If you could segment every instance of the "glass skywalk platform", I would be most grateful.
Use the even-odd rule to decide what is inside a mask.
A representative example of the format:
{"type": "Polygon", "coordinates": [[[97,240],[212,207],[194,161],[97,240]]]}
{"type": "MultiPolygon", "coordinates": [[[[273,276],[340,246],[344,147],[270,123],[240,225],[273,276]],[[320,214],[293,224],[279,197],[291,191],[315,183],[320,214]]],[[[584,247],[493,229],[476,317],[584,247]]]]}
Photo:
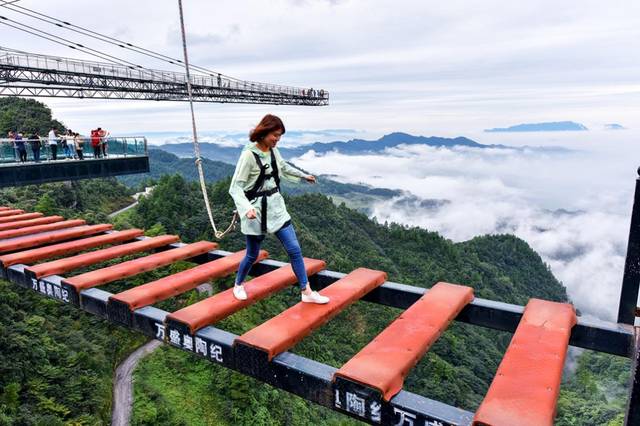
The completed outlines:
{"type": "Polygon", "coordinates": [[[83,179],[98,178],[149,172],[149,162],[147,148],[147,141],[145,137],[111,137],[106,139],[107,143],[106,157],[100,149],[100,154],[95,156],[89,138],[85,140],[81,160],[72,145],[67,152],[59,141],[55,149],[45,137],[40,139],[39,161],[35,160],[36,152],[33,148],[38,145],[35,140],[25,139],[26,161],[20,162],[19,149],[15,146],[15,142],[9,139],[0,139],[0,187],[7,187],[83,179]]]}

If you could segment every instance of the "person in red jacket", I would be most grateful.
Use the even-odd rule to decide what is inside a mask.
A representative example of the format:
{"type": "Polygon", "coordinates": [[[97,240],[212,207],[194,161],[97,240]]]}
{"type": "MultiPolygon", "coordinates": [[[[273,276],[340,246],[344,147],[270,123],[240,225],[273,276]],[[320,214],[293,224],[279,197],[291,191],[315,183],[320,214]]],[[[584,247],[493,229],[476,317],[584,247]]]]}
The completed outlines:
{"type": "Polygon", "coordinates": [[[93,155],[94,159],[96,158],[100,158],[101,149],[100,144],[100,140],[99,131],[102,129],[100,128],[92,130],[91,131],[91,145],[93,149],[93,155]]]}

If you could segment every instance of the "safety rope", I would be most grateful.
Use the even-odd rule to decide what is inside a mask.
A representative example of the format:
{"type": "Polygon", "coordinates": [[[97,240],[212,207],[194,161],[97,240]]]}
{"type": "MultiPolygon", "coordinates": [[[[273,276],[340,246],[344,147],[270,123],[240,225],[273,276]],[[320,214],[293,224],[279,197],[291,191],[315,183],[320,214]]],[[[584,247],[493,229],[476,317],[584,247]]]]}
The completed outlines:
{"type": "Polygon", "coordinates": [[[196,124],[193,103],[193,99],[189,65],[187,52],[186,37],[182,4],[182,0],[178,0],[183,47],[185,69],[187,82],[187,88],[191,115],[192,125],[193,139],[195,158],[195,163],[198,171],[200,184],[203,197],[209,220],[213,228],[215,237],[221,239],[234,228],[238,217],[237,211],[234,211],[230,226],[224,231],[218,231],[213,218],[211,207],[208,195],[204,173],[202,166],[202,162],[197,134],[196,124]]]}

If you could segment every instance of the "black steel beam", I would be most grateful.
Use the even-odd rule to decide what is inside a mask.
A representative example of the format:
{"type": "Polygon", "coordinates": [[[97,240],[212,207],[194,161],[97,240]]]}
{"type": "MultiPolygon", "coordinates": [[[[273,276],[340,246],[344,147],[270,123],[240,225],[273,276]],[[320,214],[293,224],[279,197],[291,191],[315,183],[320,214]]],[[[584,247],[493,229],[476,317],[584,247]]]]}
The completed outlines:
{"type": "Polygon", "coordinates": [[[115,157],[103,159],[92,159],[68,161],[59,161],[22,164],[18,163],[0,166],[0,187],[19,186],[52,182],[107,177],[131,174],[149,173],[149,160],[147,156],[129,156],[127,157],[115,157]]]}
{"type": "Polygon", "coordinates": [[[635,332],[635,352],[633,358],[633,367],[632,371],[629,398],[627,406],[627,412],[625,418],[625,426],[640,426],[640,327],[636,327],[635,332]]]}
{"type": "MultiPolygon", "coordinates": [[[[640,179],[636,179],[636,183],[634,197],[627,250],[618,314],[618,322],[626,324],[633,325],[635,320],[640,284],[640,179]]],[[[640,175],[640,168],[638,172],[640,175]]]]}

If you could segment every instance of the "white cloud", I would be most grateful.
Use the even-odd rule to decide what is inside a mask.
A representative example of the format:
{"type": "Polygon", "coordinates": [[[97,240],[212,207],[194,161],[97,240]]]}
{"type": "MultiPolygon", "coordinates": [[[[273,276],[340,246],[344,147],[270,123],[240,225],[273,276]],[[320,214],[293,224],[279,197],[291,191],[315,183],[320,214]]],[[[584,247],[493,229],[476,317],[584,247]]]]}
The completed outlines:
{"type": "MultiPolygon", "coordinates": [[[[321,156],[310,153],[294,160],[299,166],[316,173],[334,174],[346,182],[363,182],[379,187],[407,190],[410,194],[375,204],[372,214],[380,220],[406,223],[437,231],[456,241],[463,241],[478,235],[496,233],[512,233],[526,240],[551,267],[556,277],[564,283],[570,296],[584,313],[610,320],[615,318],[623,270],[636,165],[635,160],[640,152],[635,135],[629,134],[613,138],[600,131],[600,144],[596,144],[576,134],[563,136],[563,143],[574,151],[555,151],[547,149],[496,149],[458,148],[450,149],[413,146],[390,149],[382,155],[345,156],[334,152],[321,156]],[[429,204],[428,200],[448,200],[449,203],[429,204]]],[[[538,136],[539,141],[548,143],[557,136],[538,136]]],[[[532,136],[526,137],[519,144],[529,143],[532,136]]],[[[519,140],[520,135],[510,135],[513,141],[519,140]]]]}

